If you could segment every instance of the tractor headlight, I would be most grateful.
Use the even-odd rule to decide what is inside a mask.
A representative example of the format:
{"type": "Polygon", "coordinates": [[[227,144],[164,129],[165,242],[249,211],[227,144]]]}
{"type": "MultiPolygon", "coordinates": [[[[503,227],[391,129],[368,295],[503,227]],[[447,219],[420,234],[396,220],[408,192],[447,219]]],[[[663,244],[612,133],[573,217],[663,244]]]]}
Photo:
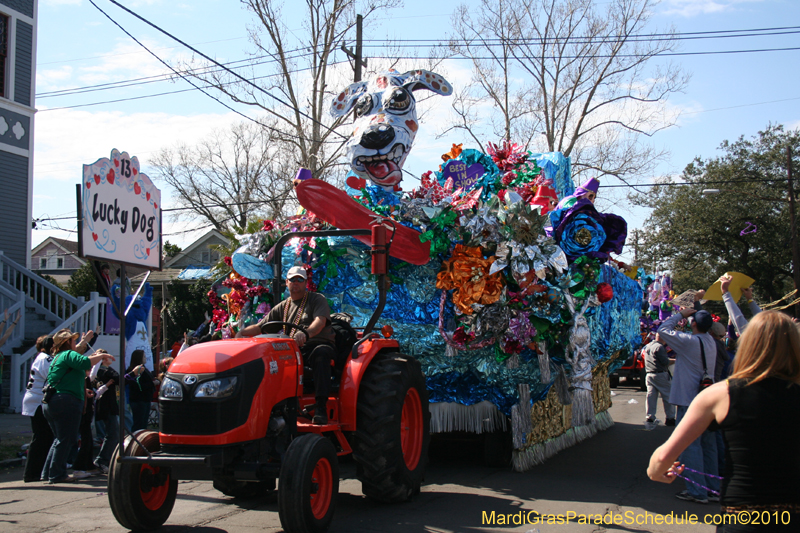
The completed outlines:
{"type": "Polygon", "coordinates": [[[159,396],[160,399],[169,400],[181,400],[183,397],[183,390],[181,384],[177,381],[168,377],[165,377],[160,389],[159,396]]]}
{"type": "Polygon", "coordinates": [[[230,377],[212,380],[201,383],[197,388],[194,395],[197,398],[223,398],[231,396],[233,394],[237,381],[237,376],[230,377]]]}

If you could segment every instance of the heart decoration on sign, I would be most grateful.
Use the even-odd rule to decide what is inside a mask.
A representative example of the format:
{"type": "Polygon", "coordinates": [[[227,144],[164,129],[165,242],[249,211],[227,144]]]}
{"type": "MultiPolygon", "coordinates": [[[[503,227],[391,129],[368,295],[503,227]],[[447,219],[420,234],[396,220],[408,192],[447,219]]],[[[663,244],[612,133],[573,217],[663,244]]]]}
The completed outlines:
{"type": "Polygon", "coordinates": [[[136,195],[140,195],[141,193],[141,188],[139,184],[135,182],[134,187],[134,191],[136,195]]]}
{"type": "Polygon", "coordinates": [[[111,184],[115,183],[114,182],[115,177],[115,173],[113,169],[111,169],[107,175],[107,181],[111,184]]]}
{"type": "Polygon", "coordinates": [[[91,181],[87,181],[89,182],[86,182],[86,186],[88,190],[89,189],[91,188],[91,181]]]}
{"type": "Polygon", "coordinates": [[[146,193],[146,198],[149,202],[150,199],[150,195],[151,196],[149,192],[146,193]]]}
{"type": "Polygon", "coordinates": [[[99,185],[101,180],[101,178],[99,174],[95,174],[94,177],[95,183],[99,185]]]}
{"type": "Polygon", "coordinates": [[[116,160],[115,158],[114,163],[115,167],[119,168],[119,160],[116,160]]]}
{"type": "Polygon", "coordinates": [[[97,234],[93,232],[92,235],[94,241],[97,241],[98,240],[98,236],[97,234]]]}

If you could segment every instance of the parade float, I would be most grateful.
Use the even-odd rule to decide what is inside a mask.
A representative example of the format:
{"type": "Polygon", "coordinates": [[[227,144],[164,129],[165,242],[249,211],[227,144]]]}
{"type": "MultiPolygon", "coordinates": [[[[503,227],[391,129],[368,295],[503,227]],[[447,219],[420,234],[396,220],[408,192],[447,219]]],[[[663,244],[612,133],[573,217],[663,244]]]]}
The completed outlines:
{"type": "MultiPolygon", "coordinates": [[[[298,172],[295,191],[304,211],[281,224],[264,220],[262,231],[241,237],[241,248],[225,260],[232,272],[209,293],[215,325],[225,338],[262,318],[283,296],[271,294],[266,280],[273,277],[269,264],[274,244],[285,232],[332,228],[352,229],[381,217],[391,234],[388,299],[379,325],[398,339],[404,351],[422,363],[431,402],[431,433],[464,431],[474,433],[511,432],[514,468],[522,471],[613,424],[608,412],[611,402],[608,376],[641,342],[640,321],[643,292],[632,271],[609,256],[623,252],[627,223],[616,215],[598,212],[594,205],[598,182],[592,179],[575,189],[568,160],[559,153],[531,154],[512,142],[488,143],[485,152],[455,145],[421,177],[419,186],[407,192],[401,189],[402,169],[418,129],[414,91],[427,90],[447,97],[453,90],[442,76],[421,69],[402,74],[390,71],[350,86],[333,99],[332,112],[337,117],[354,111],[357,117],[347,150],[351,168],[344,191],[312,177],[305,169],[298,172]]],[[[364,326],[379,302],[370,266],[369,246],[353,237],[295,239],[282,253],[283,274],[294,264],[308,268],[310,288],[327,296],[332,312],[351,317],[353,327],[364,326]]]]}

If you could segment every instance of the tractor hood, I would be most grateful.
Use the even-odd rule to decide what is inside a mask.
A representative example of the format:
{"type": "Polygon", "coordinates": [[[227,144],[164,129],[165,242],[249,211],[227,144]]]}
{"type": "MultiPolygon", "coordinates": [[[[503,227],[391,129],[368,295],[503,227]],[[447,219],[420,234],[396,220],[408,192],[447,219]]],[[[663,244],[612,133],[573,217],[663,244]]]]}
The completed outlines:
{"type": "Polygon", "coordinates": [[[214,341],[195,345],[185,350],[174,360],[169,369],[170,373],[191,374],[207,374],[223,372],[261,358],[286,360],[299,357],[299,353],[294,342],[289,339],[277,338],[263,338],[257,337],[214,341]]]}

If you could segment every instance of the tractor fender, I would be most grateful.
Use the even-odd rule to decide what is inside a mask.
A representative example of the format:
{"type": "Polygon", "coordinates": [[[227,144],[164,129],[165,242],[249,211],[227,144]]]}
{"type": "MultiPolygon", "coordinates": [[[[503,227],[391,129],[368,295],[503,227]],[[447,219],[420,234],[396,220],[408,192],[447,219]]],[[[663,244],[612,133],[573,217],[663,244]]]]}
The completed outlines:
{"type": "Polygon", "coordinates": [[[356,427],[358,395],[362,377],[375,355],[383,351],[395,352],[399,350],[399,343],[395,339],[375,338],[364,342],[358,349],[359,354],[357,359],[348,358],[342,375],[340,387],[340,422],[342,431],[355,431],[356,427]]]}

